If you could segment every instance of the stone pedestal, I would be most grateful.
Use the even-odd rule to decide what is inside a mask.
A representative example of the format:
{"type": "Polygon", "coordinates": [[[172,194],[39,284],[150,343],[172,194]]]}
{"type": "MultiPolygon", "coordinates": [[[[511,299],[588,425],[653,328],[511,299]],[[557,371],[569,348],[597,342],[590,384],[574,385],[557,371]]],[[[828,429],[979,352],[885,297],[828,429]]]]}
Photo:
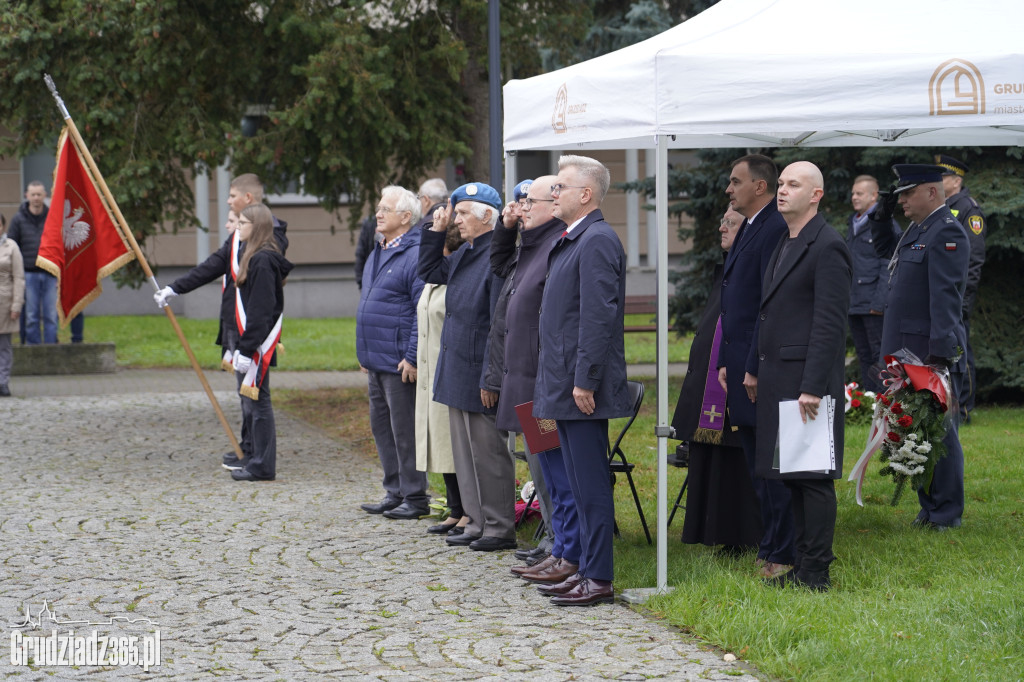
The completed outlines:
{"type": "Polygon", "coordinates": [[[12,376],[112,373],[116,371],[116,362],[115,343],[96,343],[21,345],[14,342],[12,376]]]}

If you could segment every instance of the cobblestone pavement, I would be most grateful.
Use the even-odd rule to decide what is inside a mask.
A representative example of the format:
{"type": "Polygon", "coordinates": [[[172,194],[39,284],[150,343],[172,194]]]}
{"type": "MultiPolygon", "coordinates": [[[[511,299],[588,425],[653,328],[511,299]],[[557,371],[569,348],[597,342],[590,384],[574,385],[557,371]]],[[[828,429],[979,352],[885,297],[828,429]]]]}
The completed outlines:
{"type": "MultiPolygon", "coordinates": [[[[489,554],[449,547],[424,531],[428,521],[392,521],[362,513],[357,504],[380,497],[378,466],[344,452],[322,432],[278,413],[279,459],[277,482],[237,483],[218,465],[226,441],[203,393],[194,391],[25,397],[32,381],[11,382],[18,397],[0,401],[3,498],[0,607],[0,674],[20,680],[107,679],[434,680],[755,679],[743,669],[695,646],[679,633],[620,604],[565,610],[550,605],[533,588],[509,575],[512,553],[489,554]],[[46,635],[54,628],[84,635],[160,635],[160,665],[145,672],[139,667],[12,666],[11,634],[46,635]],[[41,627],[13,628],[46,603],[59,621],[113,622],[109,625],[57,625],[44,616],[41,627]]],[[[233,424],[238,420],[238,399],[218,381],[218,397],[233,424]]]]}

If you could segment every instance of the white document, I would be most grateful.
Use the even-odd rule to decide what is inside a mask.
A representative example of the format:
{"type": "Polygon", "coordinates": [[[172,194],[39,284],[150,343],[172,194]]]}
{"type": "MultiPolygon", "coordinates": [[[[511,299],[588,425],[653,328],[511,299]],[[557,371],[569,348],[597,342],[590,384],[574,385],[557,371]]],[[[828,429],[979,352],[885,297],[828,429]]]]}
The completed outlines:
{"type": "Polygon", "coordinates": [[[779,472],[784,474],[800,472],[826,473],[835,468],[835,448],[833,427],[835,416],[835,400],[830,396],[823,396],[816,420],[808,419],[806,424],[801,419],[798,400],[781,401],[779,405],[779,472]]]}

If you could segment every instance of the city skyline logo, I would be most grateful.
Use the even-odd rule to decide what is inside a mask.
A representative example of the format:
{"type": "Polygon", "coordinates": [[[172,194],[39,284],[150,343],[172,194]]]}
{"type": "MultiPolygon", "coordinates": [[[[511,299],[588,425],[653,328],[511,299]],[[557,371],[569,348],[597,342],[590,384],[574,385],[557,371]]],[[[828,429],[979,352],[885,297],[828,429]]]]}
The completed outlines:
{"type": "Polygon", "coordinates": [[[986,106],[984,81],[980,70],[971,62],[960,59],[950,59],[938,66],[933,73],[928,85],[929,99],[929,116],[984,114],[986,106]]]}

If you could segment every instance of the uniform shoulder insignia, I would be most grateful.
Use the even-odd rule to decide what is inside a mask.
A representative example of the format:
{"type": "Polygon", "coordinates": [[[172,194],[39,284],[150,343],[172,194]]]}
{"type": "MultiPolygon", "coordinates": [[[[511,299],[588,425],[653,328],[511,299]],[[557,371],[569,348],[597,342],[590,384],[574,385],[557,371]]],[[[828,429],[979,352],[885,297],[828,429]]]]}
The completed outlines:
{"type": "Polygon", "coordinates": [[[958,210],[960,209],[951,208],[953,209],[950,209],[951,212],[954,217],[957,217],[960,211],[958,210]]]}
{"type": "Polygon", "coordinates": [[[979,235],[983,232],[984,228],[984,221],[983,217],[979,216],[970,216],[968,219],[968,224],[971,230],[975,235],[979,235]]]}

